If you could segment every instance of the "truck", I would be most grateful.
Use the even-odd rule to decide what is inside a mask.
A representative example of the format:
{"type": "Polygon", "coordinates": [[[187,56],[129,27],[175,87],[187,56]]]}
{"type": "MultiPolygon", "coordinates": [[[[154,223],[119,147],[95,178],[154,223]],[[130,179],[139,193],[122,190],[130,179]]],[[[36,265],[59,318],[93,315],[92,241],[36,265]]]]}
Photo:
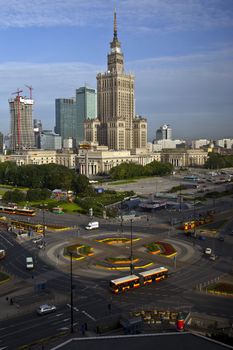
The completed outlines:
{"type": "Polygon", "coordinates": [[[6,254],[6,251],[4,249],[0,249],[0,260],[5,258],[6,254]]]}
{"type": "Polygon", "coordinates": [[[95,221],[97,222],[89,222],[87,226],[84,228],[87,230],[98,229],[99,227],[99,222],[95,221]]]}

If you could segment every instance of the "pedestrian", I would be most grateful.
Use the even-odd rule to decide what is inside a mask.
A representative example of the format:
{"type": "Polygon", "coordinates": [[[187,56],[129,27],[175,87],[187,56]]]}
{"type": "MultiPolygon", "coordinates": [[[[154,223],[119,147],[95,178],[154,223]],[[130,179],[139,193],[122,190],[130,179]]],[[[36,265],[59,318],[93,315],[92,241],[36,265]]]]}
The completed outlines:
{"type": "Polygon", "coordinates": [[[9,299],[7,295],[6,299],[7,303],[9,299]]]}
{"type": "Polygon", "coordinates": [[[13,300],[14,299],[10,298],[10,305],[13,305],[13,300]]]}
{"type": "Polygon", "coordinates": [[[86,322],[85,321],[84,326],[85,331],[89,330],[88,329],[88,326],[86,322]]]}
{"type": "Polygon", "coordinates": [[[81,330],[83,337],[85,334],[85,324],[82,324],[81,326],[81,330]]]}

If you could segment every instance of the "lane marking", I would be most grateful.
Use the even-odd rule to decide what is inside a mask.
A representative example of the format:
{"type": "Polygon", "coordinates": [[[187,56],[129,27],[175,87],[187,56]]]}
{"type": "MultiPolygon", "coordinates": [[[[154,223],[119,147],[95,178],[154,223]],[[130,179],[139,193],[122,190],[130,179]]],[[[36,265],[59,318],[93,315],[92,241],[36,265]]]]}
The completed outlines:
{"type": "Polygon", "coordinates": [[[0,234],[0,237],[10,244],[12,246],[13,246],[15,245],[11,243],[13,242],[11,242],[6,238],[0,234]]]}
{"type": "Polygon", "coordinates": [[[94,321],[95,321],[97,320],[85,311],[83,309],[82,313],[94,321]]]}

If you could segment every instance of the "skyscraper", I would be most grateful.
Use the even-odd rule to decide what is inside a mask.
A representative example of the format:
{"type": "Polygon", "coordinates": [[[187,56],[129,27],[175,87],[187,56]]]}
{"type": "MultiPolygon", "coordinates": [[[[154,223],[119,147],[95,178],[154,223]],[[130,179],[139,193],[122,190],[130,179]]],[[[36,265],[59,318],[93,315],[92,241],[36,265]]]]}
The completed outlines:
{"type": "Polygon", "coordinates": [[[95,135],[93,122],[97,130],[98,143],[101,145],[107,145],[110,149],[119,150],[130,150],[140,145],[140,147],[146,147],[145,142],[137,142],[140,140],[147,139],[147,122],[145,117],[143,121],[143,127],[138,129],[139,122],[135,120],[134,91],[134,76],[131,74],[126,74],[124,70],[124,57],[121,48],[121,44],[118,39],[117,28],[116,12],[114,12],[114,28],[113,39],[110,45],[110,52],[108,55],[108,61],[107,72],[97,74],[97,120],[89,121],[85,122],[85,131],[88,131],[88,135],[85,133],[85,139],[89,141],[90,130],[92,130],[92,134],[95,135]],[[137,137],[137,141],[135,144],[134,140],[134,136],[139,134],[133,131],[135,123],[135,129],[141,130],[143,137],[137,137]]]}
{"type": "Polygon", "coordinates": [[[34,101],[28,98],[20,96],[18,92],[18,97],[17,95],[14,99],[10,99],[9,101],[11,120],[11,150],[15,151],[23,149],[29,149],[34,147],[34,138],[32,120],[32,113],[34,101]]]}
{"type": "Polygon", "coordinates": [[[78,132],[77,111],[77,107],[75,98],[59,98],[55,100],[55,110],[56,118],[55,133],[60,135],[62,138],[62,140],[65,139],[72,137],[73,139],[77,140],[78,136],[78,132]]]}
{"type": "Polygon", "coordinates": [[[121,44],[118,38],[117,31],[116,12],[114,12],[114,33],[112,42],[110,44],[110,52],[108,55],[108,67],[107,72],[97,74],[97,94],[98,118],[101,122],[100,137],[100,143],[108,146],[109,148],[117,150],[126,149],[132,149],[133,145],[132,134],[132,123],[134,115],[134,75],[124,73],[124,57],[121,48],[121,44]]]}
{"type": "Polygon", "coordinates": [[[85,86],[86,87],[80,87],[80,88],[76,90],[77,115],[77,123],[78,127],[77,134],[77,141],[80,141],[79,142],[84,140],[84,121],[88,119],[95,119],[97,114],[96,107],[97,103],[96,98],[96,90],[85,86]]]}

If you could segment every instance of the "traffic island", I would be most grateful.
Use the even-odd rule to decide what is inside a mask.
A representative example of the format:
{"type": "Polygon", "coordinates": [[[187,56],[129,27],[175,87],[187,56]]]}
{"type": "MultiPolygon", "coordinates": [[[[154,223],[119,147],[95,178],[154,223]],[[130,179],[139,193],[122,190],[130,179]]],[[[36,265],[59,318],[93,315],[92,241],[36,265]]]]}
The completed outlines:
{"type": "MultiPolygon", "coordinates": [[[[128,244],[131,242],[131,238],[127,237],[109,237],[105,238],[97,239],[95,241],[99,243],[102,243],[111,245],[128,244]]],[[[141,240],[141,238],[137,237],[132,239],[132,242],[135,242],[141,240]]]]}
{"type": "Polygon", "coordinates": [[[10,276],[4,272],[0,271],[0,285],[5,283],[9,281],[10,280],[10,276]]]}
{"type": "Polygon", "coordinates": [[[164,257],[171,258],[177,255],[177,251],[176,250],[173,246],[172,244],[165,242],[158,241],[156,242],[152,242],[146,245],[145,246],[148,252],[148,253],[153,254],[159,254],[159,255],[164,257]]]}
{"type": "Polygon", "coordinates": [[[136,269],[143,269],[147,268],[152,265],[153,265],[153,262],[142,260],[138,258],[133,257],[132,262],[129,256],[122,256],[120,257],[110,257],[106,258],[102,261],[100,261],[96,262],[94,266],[104,269],[109,270],[130,270],[131,268],[131,263],[133,264],[133,268],[136,269]]]}
{"type": "Polygon", "coordinates": [[[70,259],[71,256],[72,258],[72,260],[81,260],[87,257],[94,255],[93,248],[90,246],[78,244],[73,244],[75,245],[68,246],[64,248],[63,252],[63,256],[70,259]]]}

